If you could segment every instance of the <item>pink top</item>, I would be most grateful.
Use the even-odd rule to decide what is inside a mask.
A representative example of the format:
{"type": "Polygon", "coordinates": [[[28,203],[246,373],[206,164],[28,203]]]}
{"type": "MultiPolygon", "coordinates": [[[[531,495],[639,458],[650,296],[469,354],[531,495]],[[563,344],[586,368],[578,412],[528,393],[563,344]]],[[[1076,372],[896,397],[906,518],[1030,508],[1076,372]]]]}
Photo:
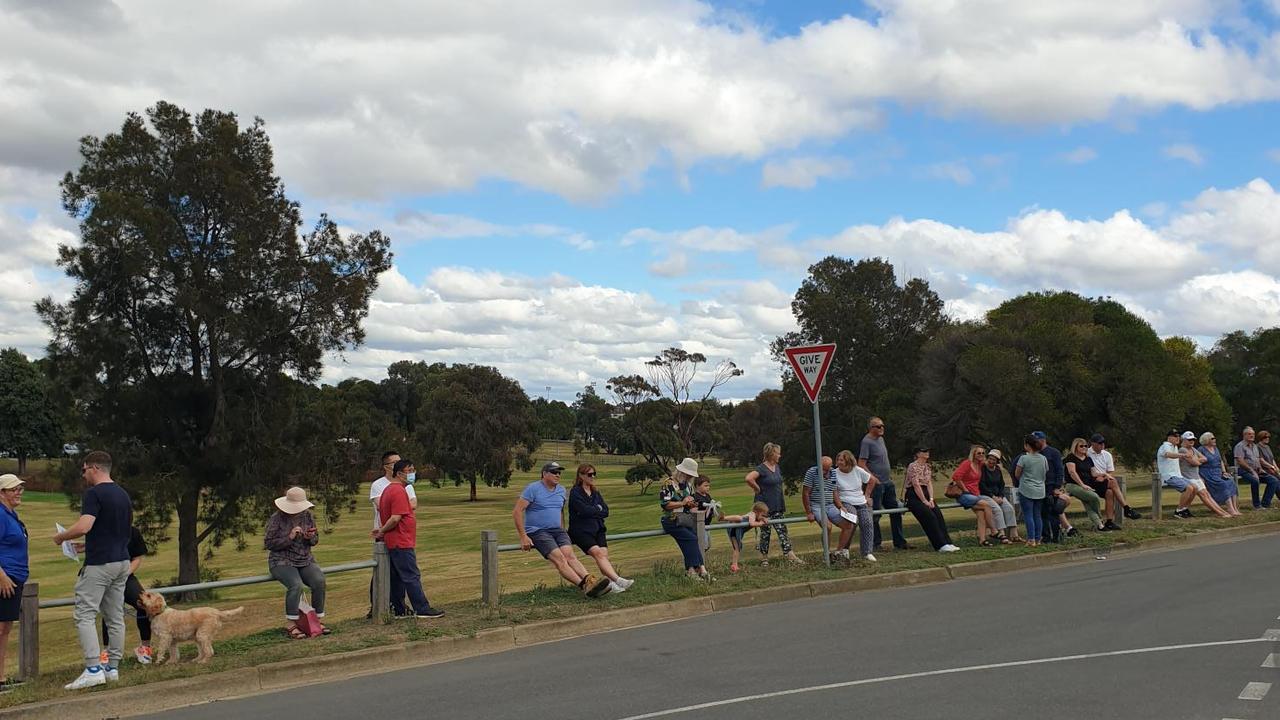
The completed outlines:
{"type": "Polygon", "coordinates": [[[979,483],[981,479],[981,470],[975,467],[972,461],[967,459],[958,466],[951,479],[963,486],[968,493],[975,495],[980,494],[979,489],[979,483]]]}
{"type": "Polygon", "coordinates": [[[918,461],[914,461],[907,466],[905,488],[916,488],[917,495],[923,500],[928,502],[932,497],[932,473],[928,464],[918,461]]]}

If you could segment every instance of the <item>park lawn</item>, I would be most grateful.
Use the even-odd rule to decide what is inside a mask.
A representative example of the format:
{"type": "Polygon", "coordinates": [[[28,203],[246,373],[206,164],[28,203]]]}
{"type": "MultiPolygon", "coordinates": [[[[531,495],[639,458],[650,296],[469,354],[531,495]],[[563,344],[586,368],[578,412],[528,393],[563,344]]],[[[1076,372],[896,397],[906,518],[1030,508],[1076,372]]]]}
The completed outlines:
{"type": "MultiPolygon", "coordinates": [[[[946,557],[932,552],[913,518],[905,517],[905,531],[917,550],[881,553],[878,565],[855,564],[851,569],[826,570],[820,566],[820,541],[815,524],[791,525],[797,551],[815,561],[799,569],[775,561],[769,569],[757,566],[753,535],[747,536],[747,569],[739,575],[728,574],[728,546],[723,532],[713,532],[708,564],[719,580],[710,589],[684,580],[675,543],[664,537],[616,542],[610,552],[621,574],[642,579],[629,593],[590,604],[565,586],[536,553],[506,552],[499,554],[503,609],[495,615],[480,608],[479,530],[496,529],[503,544],[516,541],[509,511],[523,486],[536,478],[536,472],[515,474],[508,488],[479,488],[477,502],[468,502],[468,488],[419,486],[419,557],[429,598],[449,611],[449,617],[427,629],[372,629],[362,618],[368,607],[368,571],[344,573],[329,577],[328,622],[342,631],[315,643],[330,652],[434,634],[471,632],[482,627],[579,614],[597,607],[618,607],[818,578],[888,572],[1034,552],[1022,546],[980,548],[972,541],[973,514],[956,509],[946,511],[948,521],[964,550],[946,557]]],[[[245,605],[246,613],[224,630],[219,652],[232,656],[243,651],[248,656],[217,661],[250,665],[290,656],[299,649],[272,630],[283,624],[281,587],[269,583],[220,591],[210,604],[225,608],[245,605]]],[[[55,520],[66,525],[75,519],[64,495],[28,492],[19,513],[31,532],[32,580],[40,583],[41,598],[70,597],[77,568],[49,541],[55,520]]],[[[598,465],[600,486],[611,506],[610,533],[658,528],[657,487],[643,495],[623,480],[625,465],[598,465]]],[[[322,537],[315,554],[323,566],[370,558],[371,507],[367,501],[332,525],[321,520],[322,537]]],[[[73,676],[80,660],[68,607],[41,612],[41,668],[47,677],[73,676]]],[[[1098,544],[1280,518],[1280,511],[1249,513],[1237,522],[1197,518],[1193,521],[1127,522],[1125,533],[1085,533],[1071,545],[1098,544]]],[[[246,538],[244,551],[229,545],[216,549],[205,563],[225,579],[267,573],[260,537],[246,538]]],[[[745,468],[725,469],[706,462],[704,470],[713,480],[712,493],[730,513],[745,512],[751,504],[751,492],[742,480],[745,468]]],[[[168,542],[145,560],[138,574],[145,587],[169,583],[176,574],[176,542],[168,542]]],[[[1135,483],[1130,502],[1145,513],[1150,497],[1145,483],[1135,483]]],[[[789,515],[803,511],[799,496],[787,497],[789,515]]],[[[136,629],[128,619],[127,650],[137,644],[136,629]]],[[[16,664],[16,632],[9,651],[9,670],[16,664]]],[[[560,462],[576,467],[567,451],[560,462]]],[[[197,671],[179,668],[164,673],[197,671]]]]}

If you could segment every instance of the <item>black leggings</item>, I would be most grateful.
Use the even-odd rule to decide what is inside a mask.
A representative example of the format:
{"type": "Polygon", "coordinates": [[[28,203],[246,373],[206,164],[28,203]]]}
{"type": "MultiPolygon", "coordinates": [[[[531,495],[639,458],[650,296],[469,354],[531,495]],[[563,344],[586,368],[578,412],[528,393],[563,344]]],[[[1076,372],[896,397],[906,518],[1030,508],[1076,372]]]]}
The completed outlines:
{"type": "Polygon", "coordinates": [[[907,507],[922,527],[934,549],[939,551],[944,545],[952,544],[945,521],[941,512],[936,506],[930,508],[919,498],[914,488],[908,488],[905,497],[907,507]]]}
{"type": "MultiPolygon", "coordinates": [[[[150,643],[151,635],[151,623],[144,610],[139,606],[138,601],[141,594],[144,590],[136,576],[131,573],[126,582],[124,598],[125,604],[134,608],[136,613],[136,622],[139,632],[141,643],[145,645],[150,643]]],[[[102,626],[103,647],[109,646],[108,631],[104,620],[102,626]]]]}

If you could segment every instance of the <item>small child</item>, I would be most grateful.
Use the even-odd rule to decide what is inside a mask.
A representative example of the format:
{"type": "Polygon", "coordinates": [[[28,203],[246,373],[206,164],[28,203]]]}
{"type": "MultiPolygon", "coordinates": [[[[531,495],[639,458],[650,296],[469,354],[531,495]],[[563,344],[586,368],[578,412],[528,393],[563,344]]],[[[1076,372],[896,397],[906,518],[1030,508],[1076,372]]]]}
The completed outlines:
{"type": "Polygon", "coordinates": [[[743,539],[748,529],[763,527],[768,523],[769,508],[766,503],[758,501],[754,503],[750,512],[742,515],[727,515],[721,514],[720,519],[724,522],[736,523],[741,522],[748,522],[748,527],[729,528],[727,531],[731,546],[731,573],[737,573],[739,569],[740,552],[743,546],[743,539]]]}

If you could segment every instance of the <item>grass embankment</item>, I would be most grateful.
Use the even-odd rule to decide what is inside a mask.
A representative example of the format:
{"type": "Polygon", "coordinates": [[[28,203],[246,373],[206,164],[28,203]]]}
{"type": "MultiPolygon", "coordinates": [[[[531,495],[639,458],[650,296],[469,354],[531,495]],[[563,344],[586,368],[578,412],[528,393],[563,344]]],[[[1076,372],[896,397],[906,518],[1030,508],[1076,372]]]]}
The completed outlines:
{"type": "MultiPolygon", "coordinates": [[[[480,607],[479,530],[498,529],[501,543],[515,541],[509,512],[520,489],[535,476],[528,473],[515,476],[509,488],[480,488],[478,503],[467,502],[466,487],[420,488],[419,556],[429,597],[448,611],[446,619],[428,624],[410,620],[376,627],[362,620],[367,607],[368,572],[343,573],[329,578],[328,620],[335,634],[307,641],[288,641],[279,632],[283,612],[281,587],[272,583],[221,591],[212,605],[225,608],[245,605],[245,615],[224,629],[214,661],[206,667],[140,668],[130,658],[123,667],[122,680],[131,683],[178,677],[299,657],[443,635],[466,635],[487,627],[567,617],[609,609],[814,580],[924,568],[1074,547],[1109,544],[1280,519],[1280,511],[1249,512],[1239,520],[1129,521],[1122,533],[1085,532],[1065,545],[1028,548],[1021,545],[977,548],[971,512],[946,510],[947,520],[963,551],[945,556],[932,552],[912,517],[905,517],[905,529],[916,550],[882,552],[876,565],[857,562],[847,568],[826,569],[820,562],[820,540],[815,525],[792,525],[792,537],[798,552],[811,561],[802,568],[779,562],[776,540],[773,564],[761,568],[753,551],[754,533],[747,538],[746,567],[736,576],[728,572],[728,544],[722,532],[714,532],[708,564],[717,579],[710,585],[684,578],[677,549],[668,537],[616,542],[610,552],[621,573],[639,579],[628,593],[591,602],[562,584],[537,553],[501,553],[499,562],[504,602],[496,614],[480,607]]],[[[50,542],[54,521],[67,525],[74,518],[62,494],[27,493],[19,512],[31,532],[32,577],[44,598],[70,597],[77,567],[50,542]]],[[[41,682],[0,697],[0,707],[62,695],[61,685],[79,671],[79,655],[68,607],[41,612],[41,682]]],[[[656,528],[659,513],[655,489],[643,496],[623,480],[624,467],[600,465],[600,485],[611,506],[610,532],[656,528]]],[[[366,501],[339,522],[322,528],[322,540],[315,553],[323,566],[369,558],[371,511],[366,501]]],[[[216,548],[207,564],[226,578],[266,573],[265,556],[258,537],[252,537],[243,552],[231,547],[216,548]]],[[[743,470],[708,467],[714,494],[733,513],[747,510],[751,493],[742,481],[743,470]]],[[[138,576],[146,586],[168,582],[176,573],[176,543],[167,543],[145,560],[138,576]]],[[[1147,515],[1150,494],[1146,482],[1134,482],[1131,503],[1147,515]]],[[[127,617],[127,650],[137,644],[136,629],[127,617]]],[[[8,671],[16,671],[16,631],[10,645],[8,671]]],[[[798,497],[787,498],[790,514],[802,510],[798,497]]],[[[570,466],[573,454],[565,451],[560,462],[570,466]]],[[[1078,527],[1088,522],[1072,513],[1078,527]]]]}

